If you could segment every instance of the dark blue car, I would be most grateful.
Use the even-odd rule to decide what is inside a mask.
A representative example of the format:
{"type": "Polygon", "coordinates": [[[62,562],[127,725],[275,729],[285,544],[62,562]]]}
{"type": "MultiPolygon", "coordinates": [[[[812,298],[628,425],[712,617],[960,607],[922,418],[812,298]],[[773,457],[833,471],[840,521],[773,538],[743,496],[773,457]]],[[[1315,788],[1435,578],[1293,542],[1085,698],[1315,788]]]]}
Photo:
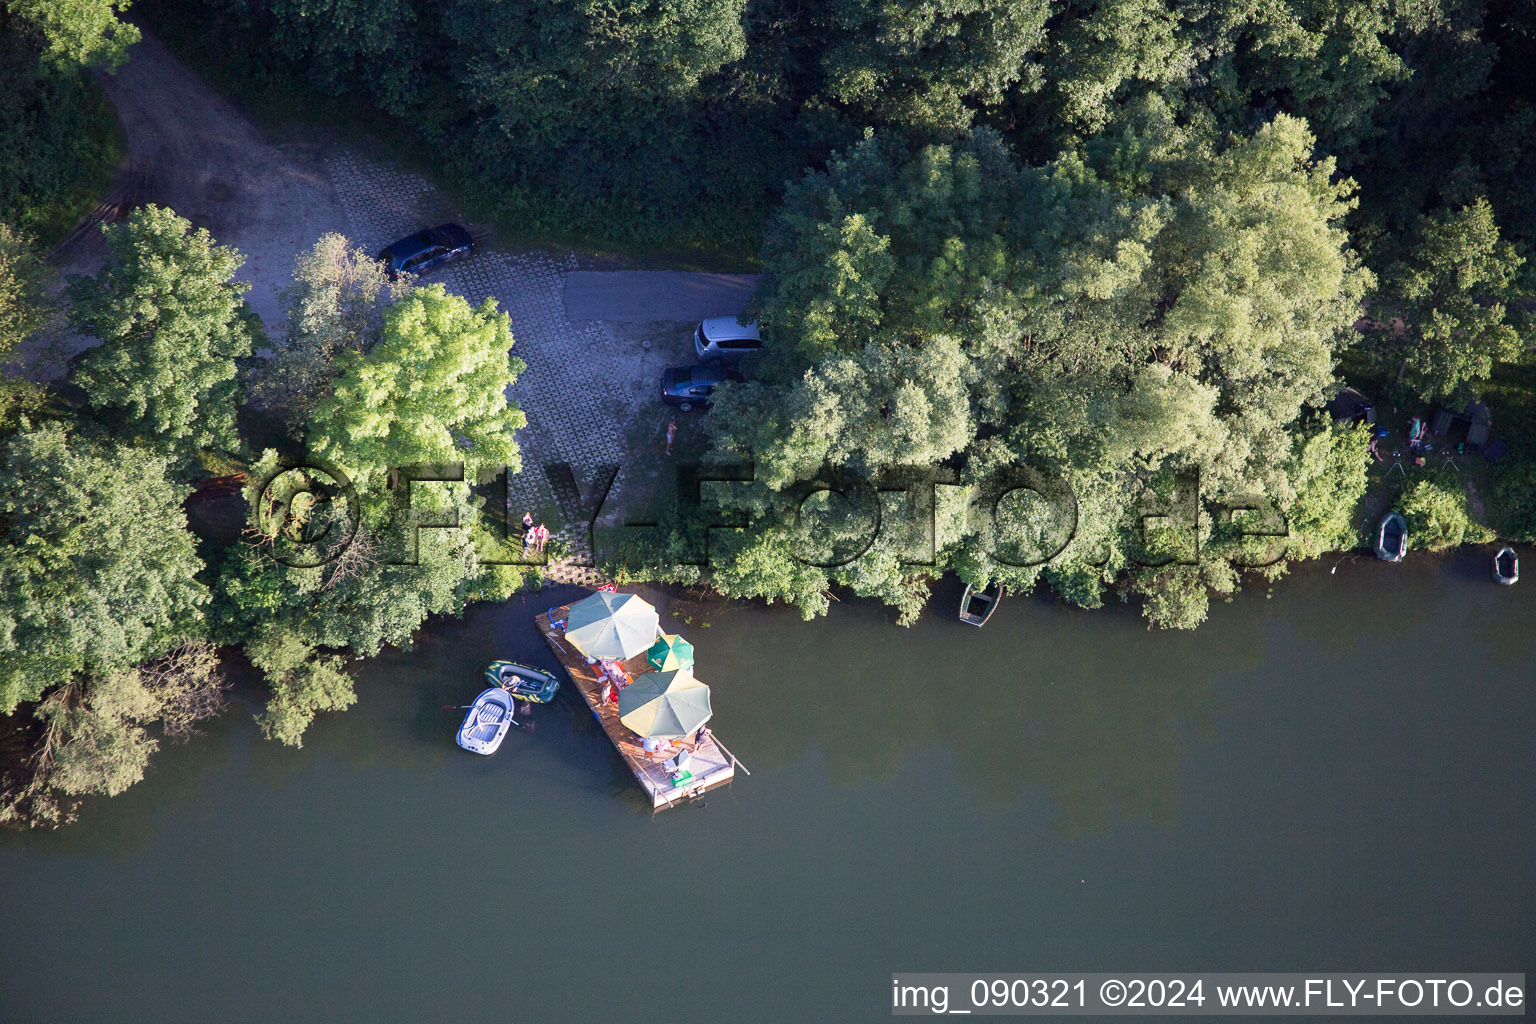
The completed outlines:
{"type": "Polygon", "coordinates": [[[675,405],[686,413],[694,408],[708,408],[716,386],[726,380],[739,381],[743,379],[740,374],[715,363],[665,369],[662,378],[661,397],[666,404],[675,405]]]}
{"type": "Polygon", "coordinates": [[[402,274],[422,274],[442,264],[468,255],[474,251],[474,243],[468,231],[458,224],[445,224],[433,228],[425,229],[392,244],[380,252],[377,258],[386,265],[389,276],[393,279],[402,274]]]}

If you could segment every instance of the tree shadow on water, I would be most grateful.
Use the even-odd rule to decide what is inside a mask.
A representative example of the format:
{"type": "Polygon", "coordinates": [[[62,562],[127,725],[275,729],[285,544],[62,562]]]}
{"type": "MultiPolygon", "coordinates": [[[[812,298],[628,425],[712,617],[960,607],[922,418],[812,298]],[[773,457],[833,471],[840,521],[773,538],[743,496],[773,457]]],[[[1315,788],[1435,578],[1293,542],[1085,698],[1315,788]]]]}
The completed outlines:
{"type": "Polygon", "coordinates": [[[746,606],[720,609],[707,638],[690,637],[698,644],[701,678],[716,685],[717,722],[733,747],[754,765],[791,763],[812,746],[823,752],[834,779],[845,784],[891,781],[909,758],[945,754],[957,765],[961,785],[982,807],[1006,808],[1032,789],[1049,797],[1058,829],[1069,835],[1102,831],[1121,819],[1169,827],[1177,823],[1179,768],[1189,737],[1211,734],[1223,706],[1217,680],[1258,666],[1265,653],[1259,608],[1218,605],[1212,623],[1193,633],[1149,632],[1135,607],[1117,606],[1086,613],[1042,599],[1009,597],[986,627],[978,631],[942,613],[958,605],[958,587],[940,587],[928,614],[911,630],[892,626],[884,610],[872,603],[843,601],[824,619],[802,624],[781,609],[746,606]]]}

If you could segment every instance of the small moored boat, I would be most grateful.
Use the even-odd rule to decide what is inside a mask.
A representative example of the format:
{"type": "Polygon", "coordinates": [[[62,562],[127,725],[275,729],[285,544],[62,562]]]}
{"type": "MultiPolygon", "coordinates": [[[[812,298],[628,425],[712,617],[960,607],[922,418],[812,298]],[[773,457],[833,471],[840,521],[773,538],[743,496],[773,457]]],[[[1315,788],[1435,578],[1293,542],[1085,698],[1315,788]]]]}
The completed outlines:
{"type": "Polygon", "coordinates": [[[513,721],[513,696],[498,686],[483,691],[470,708],[458,733],[457,742],[463,749],[483,755],[493,754],[499,747],[513,721]]]}
{"type": "Polygon", "coordinates": [[[1391,562],[1401,562],[1406,554],[1408,534],[1406,522],[1402,515],[1396,512],[1390,512],[1380,522],[1376,551],[1378,558],[1391,562]]]}
{"type": "Polygon", "coordinates": [[[979,627],[984,625],[995,611],[998,603],[1003,595],[1003,589],[1000,583],[990,582],[982,591],[975,591],[971,586],[967,585],[960,601],[959,616],[960,621],[979,627]]]}
{"type": "Polygon", "coordinates": [[[1508,546],[1502,548],[1493,556],[1492,571],[1493,577],[1496,582],[1503,585],[1511,585],[1518,581],[1519,577],[1518,559],[1514,550],[1508,546]]]}
{"type": "Polygon", "coordinates": [[[484,685],[491,687],[508,687],[515,699],[537,703],[549,703],[558,689],[559,681],[552,673],[509,661],[494,661],[486,669],[484,675],[484,685]]]}

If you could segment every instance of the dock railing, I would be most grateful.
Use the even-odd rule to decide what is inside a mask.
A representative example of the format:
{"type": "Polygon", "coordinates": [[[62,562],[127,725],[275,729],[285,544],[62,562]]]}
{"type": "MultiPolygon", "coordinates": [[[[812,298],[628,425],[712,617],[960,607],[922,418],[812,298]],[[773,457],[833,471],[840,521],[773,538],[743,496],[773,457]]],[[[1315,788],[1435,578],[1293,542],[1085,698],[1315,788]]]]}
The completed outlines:
{"type": "Polygon", "coordinates": [[[716,746],[729,757],[734,767],[738,768],[748,776],[752,775],[750,771],[717,737],[713,737],[712,731],[710,735],[714,738],[716,746]]]}

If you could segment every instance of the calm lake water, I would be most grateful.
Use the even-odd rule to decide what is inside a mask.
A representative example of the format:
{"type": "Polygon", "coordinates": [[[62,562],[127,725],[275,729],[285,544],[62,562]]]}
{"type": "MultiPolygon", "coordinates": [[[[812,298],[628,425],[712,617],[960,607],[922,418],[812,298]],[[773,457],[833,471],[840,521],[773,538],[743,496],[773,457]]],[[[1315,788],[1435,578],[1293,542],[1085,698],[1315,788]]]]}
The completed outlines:
{"type": "Polygon", "coordinates": [[[1150,633],[1129,606],[1090,613],[1010,598],[981,632],[953,620],[957,591],[946,588],[918,627],[900,630],[879,607],[846,601],[812,624],[781,608],[732,607],[646,591],[698,647],[698,676],[715,687],[716,731],[754,773],[701,803],[652,816],[587,711],[566,694],[488,760],[462,753],[451,742],[460,712],[438,710],[473,697],[485,662],[503,656],[555,666],[530,618],[568,590],[481,609],[362,669],[356,709],[318,721],[300,752],[260,741],[241,705],[194,742],[162,751],[147,780],[121,798],[87,802],[80,824],[60,833],[0,836],[0,1020],[18,1022],[421,1022],[443,1020],[885,1021],[891,972],[1101,970],[1530,971],[1536,962],[1536,583],[1494,587],[1482,553],[1389,566],[1363,559],[1311,568],[1224,605],[1194,634],[1150,633]]]}

